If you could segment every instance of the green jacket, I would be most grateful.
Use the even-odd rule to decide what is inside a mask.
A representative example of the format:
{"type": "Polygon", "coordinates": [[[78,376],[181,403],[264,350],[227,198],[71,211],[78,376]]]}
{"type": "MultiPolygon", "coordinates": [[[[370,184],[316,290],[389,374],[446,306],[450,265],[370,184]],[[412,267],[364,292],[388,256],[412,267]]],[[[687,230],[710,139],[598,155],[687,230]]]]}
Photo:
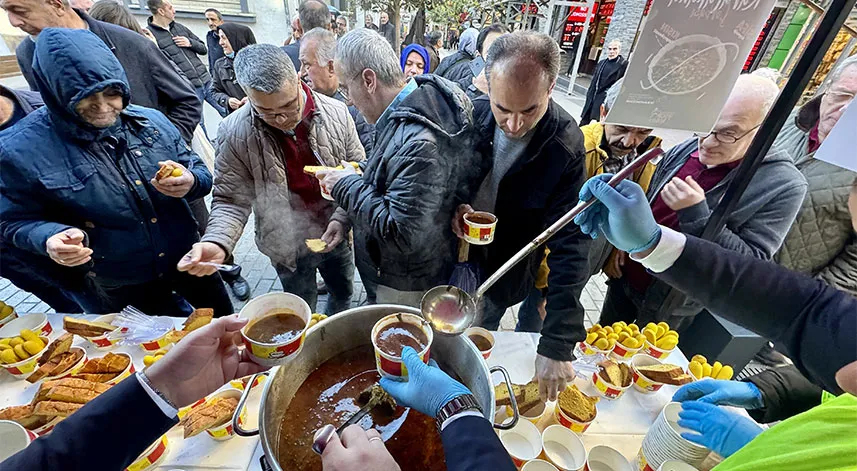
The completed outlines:
{"type": "Polygon", "coordinates": [[[854,428],[857,423],[857,398],[849,394],[843,394],[824,403],[806,412],[785,420],[766,430],[737,452],[715,467],[713,471],[832,471],[857,470],[857,435],[854,428]]]}

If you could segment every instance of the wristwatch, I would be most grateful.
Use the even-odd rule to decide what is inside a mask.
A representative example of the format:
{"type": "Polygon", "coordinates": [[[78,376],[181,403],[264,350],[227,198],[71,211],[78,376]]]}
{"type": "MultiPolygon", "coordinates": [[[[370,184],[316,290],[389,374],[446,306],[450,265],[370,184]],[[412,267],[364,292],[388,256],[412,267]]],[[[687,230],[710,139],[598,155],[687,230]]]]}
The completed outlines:
{"type": "Polygon", "coordinates": [[[470,410],[483,411],[472,394],[465,394],[456,397],[449,401],[443,406],[441,408],[436,417],[436,425],[439,432],[443,423],[451,417],[462,412],[470,410]]]}

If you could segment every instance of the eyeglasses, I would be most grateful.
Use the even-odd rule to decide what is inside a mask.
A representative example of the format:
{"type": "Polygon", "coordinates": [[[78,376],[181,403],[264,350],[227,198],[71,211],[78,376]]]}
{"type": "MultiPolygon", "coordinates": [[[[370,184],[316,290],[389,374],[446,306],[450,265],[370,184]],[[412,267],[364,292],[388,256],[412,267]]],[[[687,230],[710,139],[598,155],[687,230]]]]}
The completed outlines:
{"type": "Polygon", "coordinates": [[[347,102],[350,104],[350,100],[348,88],[348,83],[355,80],[362,75],[363,71],[362,70],[356,74],[349,80],[344,82],[340,82],[338,91],[345,97],[347,102]]]}
{"type": "Polygon", "coordinates": [[[737,142],[745,137],[760,127],[761,123],[760,124],[740,135],[725,134],[721,132],[715,131],[710,132],[705,134],[699,133],[694,133],[694,136],[698,138],[701,142],[705,140],[710,136],[714,136],[717,141],[724,144],[733,144],[737,142]]]}
{"type": "Polygon", "coordinates": [[[853,101],[855,97],[855,93],[841,92],[829,91],[825,93],[824,98],[826,100],[833,106],[838,109],[840,108],[847,107],[853,101]]]}

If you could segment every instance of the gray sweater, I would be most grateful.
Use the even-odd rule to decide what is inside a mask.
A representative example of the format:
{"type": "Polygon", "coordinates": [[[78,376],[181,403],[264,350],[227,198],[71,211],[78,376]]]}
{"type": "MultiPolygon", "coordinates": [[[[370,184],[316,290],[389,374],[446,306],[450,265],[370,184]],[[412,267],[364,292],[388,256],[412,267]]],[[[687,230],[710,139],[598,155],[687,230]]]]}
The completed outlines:
{"type": "MultiPolygon", "coordinates": [[[[794,220],[806,193],[807,183],[786,152],[773,148],[765,158],[733,211],[727,218],[726,225],[713,242],[724,248],[764,260],[770,260],[780,247],[794,220]]],[[[717,185],[706,193],[706,201],[677,212],[681,232],[695,236],[701,234],[711,214],[723,197],[727,187],[737,173],[737,168],[731,172],[717,185]]],[[[651,203],[662,189],[686,162],[692,153],[698,150],[698,140],[693,138],[672,148],[658,165],[648,192],[648,197],[651,203]]],[[[669,288],[663,281],[655,280],[645,294],[643,310],[660,319],[665,319],[670,316],[695,316],[703,307],[694,301],[688,299],[683,306],[670,313],[659,312],[669,288]]]]}

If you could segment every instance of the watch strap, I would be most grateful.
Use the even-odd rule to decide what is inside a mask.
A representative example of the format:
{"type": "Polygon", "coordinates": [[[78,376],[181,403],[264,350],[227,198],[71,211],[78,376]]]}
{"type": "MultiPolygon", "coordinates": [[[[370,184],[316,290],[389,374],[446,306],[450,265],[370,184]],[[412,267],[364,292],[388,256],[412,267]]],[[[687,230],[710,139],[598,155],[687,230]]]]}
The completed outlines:
{"type": "Polygon", "coordinates": [[[444,422],[451,417],[459,413],[470,410],[476,410],[482,413],[482,410],[475,398],[472,394],[463,394],[452,399],[442,406],[436,417],[436,425],[439,432],[444,422]]]}

